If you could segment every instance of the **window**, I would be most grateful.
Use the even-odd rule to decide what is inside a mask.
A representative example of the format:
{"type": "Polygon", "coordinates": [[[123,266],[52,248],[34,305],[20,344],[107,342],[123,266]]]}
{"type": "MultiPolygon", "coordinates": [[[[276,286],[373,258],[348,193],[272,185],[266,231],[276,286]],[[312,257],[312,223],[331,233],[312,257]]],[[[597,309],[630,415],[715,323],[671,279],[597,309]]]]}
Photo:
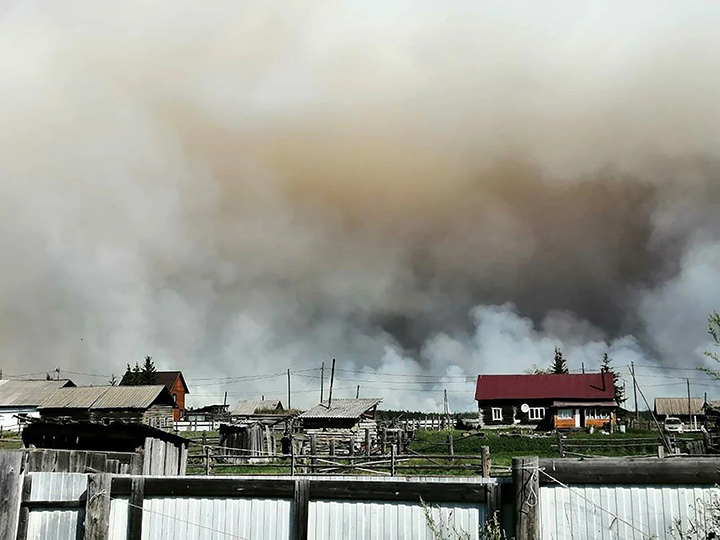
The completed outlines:
{"type": "Polygon", "coordinates": [[[557,418],[560,419],[573,419],[573,409],[571,408],[559,408],[557,412],[557,418]]]}
{"type": "Polygon", "coordinates": [[[592,408],[586,410],[586,418],[593,419],[609,419],[609,411],[604,409],[598,409],[592,408]]]}
{"type": "Polygon", "coordinates": [[[174,393],[173,392],[172,397],[176,404],[177,402],[177,395],[178,394],[174,393]]]}
{"type": "Polygon", "coordinates": [[[541,420],[544,418],[545,414],[545,408],[539,407],[532,407],[529,411],[529,420],[533,421],[541,420]]]}
{"type": "Polygon", "coordinates": [[[500,408],[493,408],[491,409],[492,415],[492,420],[495,421],[501,421],[502,419],[502,409],[500,408]]]}

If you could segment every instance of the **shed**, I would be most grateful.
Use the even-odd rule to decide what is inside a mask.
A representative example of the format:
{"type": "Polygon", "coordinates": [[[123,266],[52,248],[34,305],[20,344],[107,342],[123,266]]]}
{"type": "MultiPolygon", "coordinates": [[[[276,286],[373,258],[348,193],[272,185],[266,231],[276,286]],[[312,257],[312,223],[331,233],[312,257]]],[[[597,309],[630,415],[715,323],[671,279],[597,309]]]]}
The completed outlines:
{"type": "Polygon", "coordinates": [[[657,397],[654,401],[655,416],[664,421],[667,417],[676,417],[684,423],[686,428],[695,429],[699,428],[698,424],[703,422],[706,416],[706,404],[704,399],[700,398],[674,397],[657,397]]]}
{"type": "MultiPolygon", "coordinates": [[[[129,465],[124,471],[135,474],[166,475],[185,474],[189,440],[160,429],[137,423],[113,422],[106,424],[87,421],[56,421],[34,420],[23,430],[22,437],[24,447],[49,450],[63,450],[113,453],[111,457],[129,465]],[[134,458],[128,454],[138,454],[139,458],[134,458]],[[129,455],[124,459],[125,454],[129,455]]],[[[119,472],[123,472],[122,466],[119,472]]]]}
{"type": "Polygon", "coordinates": [[[42,419],[57,419],[84,420],[108,423],[114,421],[141,423],[156,427],[173,427],[173,411],[177,406],[165,386],[154,385],[152,386],[107,386],[62,388],[43,401],[38,408],[42,419]]]}
{"type": "Polygon", "coordinates": [[[242,400],[238,401],[230,414],[233,423],[244,424],[259,423],[263,425],[271,427],[277,430],[286,430],[290,428],[290,423],[293,412],[284,409],[282,402],[279,400],[266,400],[242,400]]]}
{"type": "Polygon", "coordinates": [[[349,444],[352,448],[348,451],[352,453],[355,446],[364,444],[367,451],[377,443],[377,426],[375,415],[378,404],[383,400],[379,398],[360,398],[356,399],[333,399],[330,403],[326,401],[301,414],[298,419],[303,430],[310,436],[311,452],[313,444],[317,447],[329,446],[332,440],[339,444],[344,445],[349,444]]]}
{"type": "Polygon", "coordinates": [[[61,388],[76,386],[73,382],[67,379],[55,380],[34,380],[0,379],[0,428],[19,431],[23,425],[22,418],[39,417],[38,406],[45,400],[61,388]]]}
{"type": "Polygon", "coordinates": [[[249,457],[260,455],[275,454],[275,443],[268,427],[258,423],[240,425],[238,424],[221,424],[219,428],[219,445],[224,449],[222,453],[228,456],[249,457]]]}

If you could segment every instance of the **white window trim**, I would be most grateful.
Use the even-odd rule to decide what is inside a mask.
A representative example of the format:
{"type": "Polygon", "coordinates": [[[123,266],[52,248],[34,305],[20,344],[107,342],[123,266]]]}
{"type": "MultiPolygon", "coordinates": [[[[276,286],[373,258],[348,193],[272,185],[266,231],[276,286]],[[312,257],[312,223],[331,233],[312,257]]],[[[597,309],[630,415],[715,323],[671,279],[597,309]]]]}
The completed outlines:
{"type": "Polygon", "coordinates": [[[492,421],[502,421],[502,408],[496,407],[492,407],[491,410],[492,421]]]}
{"type": "Polygon", "coordinates": [[[528,413],[529,420],[534,421],[538,421],[544,419],[545,415],[545,407],[531,407],[528,413]]]}
{"type": "Polygon", "coordinates": [[[557,415],[558,419],[568,420],[572,420],[574,417],[574,412],[572,408],[571,408],[562,407],[558,409],[557,415]],[[561,411],[563,411],[567,414],[562,414],[561,411]]]}

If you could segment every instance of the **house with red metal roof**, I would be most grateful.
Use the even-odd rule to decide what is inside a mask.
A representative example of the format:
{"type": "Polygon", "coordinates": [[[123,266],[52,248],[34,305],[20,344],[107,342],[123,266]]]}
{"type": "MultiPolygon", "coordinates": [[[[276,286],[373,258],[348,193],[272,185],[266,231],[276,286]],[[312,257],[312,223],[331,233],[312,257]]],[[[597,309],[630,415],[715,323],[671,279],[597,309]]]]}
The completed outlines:
{"type": "Polygon", "coordinates": [[[615,400],[614,378],[612,373],[590,373],[586,374],[529,374],[507,375],[478,375],[475,398],[478,403],[480,423],[481,427],[493,427],[525,426],[540,429],[578,429],[592,426],[598,428],[616,423],[616,413],[618,405],[615,400]]]}

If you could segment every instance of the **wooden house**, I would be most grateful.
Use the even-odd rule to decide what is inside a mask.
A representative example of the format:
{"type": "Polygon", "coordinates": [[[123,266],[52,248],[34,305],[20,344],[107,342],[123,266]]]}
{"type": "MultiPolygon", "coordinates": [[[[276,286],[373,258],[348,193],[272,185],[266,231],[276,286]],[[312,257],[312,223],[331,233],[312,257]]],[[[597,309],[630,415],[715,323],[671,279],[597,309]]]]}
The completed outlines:
{"type": "Polygon", "coordinates": [[[20,431],[25,419],[41,416],[37,406],[61,388],[76,386],[73,382],[67,379],[59,380],[30,380],[0,379],[0,429],[5,430],[20,431]]]}
{"type": "MultiPolygon", "coordinates": [[[[160,429],[136,423],[113,422],[106,424],[84,421],[56,421],[34,420],[21,432],[25,448],[42,450],[45,455],[38,460],[43,466],[47,463],[62,465],[63,461],[80,463],[73,466],[76,472],[84,472],[81,468],[83,464],[97,470],[99,462],[103,471],[125,474],[170,475],[185,475],[189,440],[160,429]],[[97,462],[97,453],[103,453],[106,457],[97,462]]],[[[54,471],[41,468],[34,470],[54,471]]]]}
{"type": "Polygon", "coordinates": [[[679,419],[687,428],[697,429],[704,423],[706,414],[706,404],[704,398],[670,397],[656,397],[654,401],[654,411],[657,418],[662,422],[669,417],[674,417],[679,419]]]}
{"type": "Polygon", "coordinates": [[[187,409],[185,415],[186,422],[206,422],[229,421],[230,415],[228,409],[230,405],[214,404],[192,409],[187,409]]]}
{"type": "MultiPolygon", "coordinates": [[[[165,386],[177,406],[173,412],[173,418],[176,422],[184,418],[186,409],[186,395],[190,393],[187,384],[181,371],[155,371],[156,378],[154,384],[165,386]]],[[[130,386],[124,375],[119,386],[130,386]]]]}
{"type": "Polygon", "coordinates": [[[86,421],[105,423],[117,421],[138,423],[160,428],[173,428],[173,411],[178,407],[165,386],[155,385],[153,386],[117,386],[73,387],[59,389],[39,405],[38,409],[42,419],[86,421]]]}
{"type": "Polygon", "coordinates": [[[589,427],[603,428],[616,423],[616,409],[613,373],[590,373],[586,374],[533,374],[511,375],[478,375],[475,398],[478,403],[480,426],[487,427],[527,426],[543,430],[558,429],[575,429],[589,427]]]}

